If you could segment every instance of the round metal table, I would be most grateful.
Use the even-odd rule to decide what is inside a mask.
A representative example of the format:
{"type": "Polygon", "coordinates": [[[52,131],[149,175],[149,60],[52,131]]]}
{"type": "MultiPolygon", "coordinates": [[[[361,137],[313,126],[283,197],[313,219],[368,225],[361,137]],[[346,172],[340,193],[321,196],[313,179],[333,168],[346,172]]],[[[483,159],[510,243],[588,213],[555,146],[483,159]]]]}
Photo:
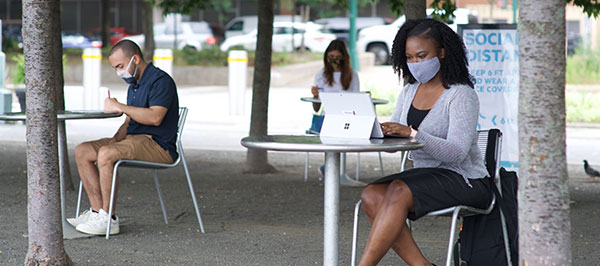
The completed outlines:
{"type": "MultiPolygon", "coordinates": [[[[69,120],[92,119],[98,119],[118,117],[122,115],[121,113],[105,113],[100,110],[90,110],[72,111],[66,110],[57,112],[57,120],[69,120]]],[[[63,172],[59,171],[61,196],[61,209],[63,229],[63,236],[67,239],[71,239],[81,237],[89,237],[90,235],[80,233],[66,221],[65,208],[65,188],[63,182],[63,172]]],[[[14,112],[8,113],[0,114],[0,120],[11,121],[26,121],[26,112],[14,112]]],[[[62,160],[68,160],[68,158],[62,158],[60,151],[59,153],[59,165],[62,165],[62,160]]],[[[58,144],[62,143],[62,138],[61,134],[58,134],[58,144]]],[[[58,168],[62,171],[62,166],[58,168]]],[[[60,144],[58,149],[60,150],[60,144]]]]}
{"type": "MultiPolygon", "coordinates": [[[[90,119],[97,119],[117,117],[123,115],[119,113],[105,113],[101,111],[97,110],[91,111],[83,110],[81,111],[59,111],[57,114],[57,119],[60,120],[90,119]]],[[[0,114],[0,120],[13,121],[26,121],[26,112],[13,112],[9,113],[0,114]]]]}
{"type": "Polygon", "coordinates": [[[241,139],[241,143],[244,147],[251,148],[278,151],[303,152],[325,152],[324,193],[324,250],[323,265],[329,266],[338,265],[338,233],[340,169],[340,152],[390,152],[414,150],[423,147],[423,145],[411,138],[358,139],[327,138],[311,135],[303,135],[299,136],[291,135],[269,135],[265,136],[252,136],[241,139]]]}
{"type": "MultiPolygon", "coordinates": [[[[321,103],[321,101],[319,98],[309,97],[301,97],[300,100],[305,102],[316,103],[321,103]]],[[[387,100],[382,99],[372,98],[372,102],[374,105],[387,104],[390,102],[387,100]]]]}

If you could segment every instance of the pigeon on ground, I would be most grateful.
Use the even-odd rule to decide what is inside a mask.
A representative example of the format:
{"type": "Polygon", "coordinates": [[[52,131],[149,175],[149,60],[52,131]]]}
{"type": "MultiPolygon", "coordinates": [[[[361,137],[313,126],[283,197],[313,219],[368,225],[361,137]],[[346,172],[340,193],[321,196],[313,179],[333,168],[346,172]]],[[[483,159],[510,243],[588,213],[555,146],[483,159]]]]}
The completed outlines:
{"type": "Polygon", "coordinates": [[[594,169],[589,165],[587,160],[583,160],[584,164],[584,169],[586,174],[591,177],[600,177],[600,172],[594,169]]]}

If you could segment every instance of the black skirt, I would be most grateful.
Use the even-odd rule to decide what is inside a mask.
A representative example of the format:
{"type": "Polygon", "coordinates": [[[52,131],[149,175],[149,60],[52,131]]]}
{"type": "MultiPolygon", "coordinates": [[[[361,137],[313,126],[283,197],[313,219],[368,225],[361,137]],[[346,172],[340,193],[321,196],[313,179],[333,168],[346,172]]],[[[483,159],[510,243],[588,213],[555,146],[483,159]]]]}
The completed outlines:
{"type": "Polygon", "coordinates": [[[492,182],[491,178],[473,179],[469,179],[470,187],[465,181],[461,175],[451,170],[440,168],[413,168],[397,174],[390,175],[379,179],[370,184],[378,184],[387,183],[399,179],[405,182],[413,195],[414,212],[408,212],[408,219],[415,220],[430,212],[454,206],[461,205],[469,206],[484,209],[488,207],[492,198],[492,193],[491,186],[492,182]]]}

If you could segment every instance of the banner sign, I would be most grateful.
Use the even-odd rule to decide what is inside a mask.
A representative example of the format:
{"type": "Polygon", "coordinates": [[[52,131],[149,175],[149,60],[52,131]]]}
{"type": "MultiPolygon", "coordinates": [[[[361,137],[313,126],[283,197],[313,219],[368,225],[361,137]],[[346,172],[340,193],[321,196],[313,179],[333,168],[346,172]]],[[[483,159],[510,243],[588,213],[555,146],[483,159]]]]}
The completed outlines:
{"type": "Polygon", "coordinates": [[[500,165],[510,170],[518,170],[518,106],[519,84],[519,57],[517,28],[516,24],[468,24],[458,26],[458,33],[462,37],[466,47],[470,73],[475,79],[475,90],[478,94],[480,103],[480,111],[478,125],[478,129],[499,128],[503,133],[501,159],[500,165]]]}

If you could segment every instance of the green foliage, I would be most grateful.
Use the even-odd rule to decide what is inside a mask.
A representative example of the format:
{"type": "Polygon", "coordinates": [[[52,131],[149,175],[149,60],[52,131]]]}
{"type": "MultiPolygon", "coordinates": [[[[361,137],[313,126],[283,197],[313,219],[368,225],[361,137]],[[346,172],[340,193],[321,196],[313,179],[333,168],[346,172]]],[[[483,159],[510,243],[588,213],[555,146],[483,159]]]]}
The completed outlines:
{"type": "Polygon", "coordinates": [[[431,8],[435,9],[431,16],[439,20],[449,24],[454,20],[454,16],[453,14],[456,9],[457,8],[455,3],[451,0],[435,0],[430,4],[430,8],[431,8]]]}
{"type": "Polygon", "coordinates": [[[577,49],[575,54],[567,56],[566,73],[566,84],[596,84],[600,83],[600,51],[593,51],[589,49],[577,49]]]}
{"type": "Polygon", "coordinates": [[[193,65],[216,66],[225,66],[227,62],[227,53],[220,50],[217,46],[213,46],[213,47],[209,49],[205,49],[198,51],[196,49],[189,47],[185,47],[181,50],[173,50],[174,56],[174,63],[178,65],[193,65]]]}
{"type": "Polygon", "coordinates": [[[566,3],[571,3],[575,5],[583,8],[584,13],[591,17],[592,16],[595,18],[597,18],[600,12],[600,3],[597,2],[599,1],[593,0],[566,0],[566,3]]]}
{"type": "Polygon", "coordinates": [[[370,93],[372,98],[383,99],[390,102],[387,104],[377,105],[376,109],[377,115],[381,118],[380,122],[383,121],[387,121],[388,119],[382,117],[388,117],[392,115],[395,110],[396,106],[396,101],[399,94],[401,90],[401,85],[382,87],[375,87],[371,85],[367,84],[364,91],[368,91],[370,93]]]}
{"type": "Polygon", "coordinates": [[[600,101],[600,94],[596,93],[596,94],[580,92],[567,92],[566,95],[566,118],[567,122],[595,123],[600,123],[600,105],[596,104],[600,101]]]}
{"type": "Polygon", "coordinates": [[[388,3],[390,9],[395,15],[400,16],[403,14],[404,14],[404,9],[405,1],[407,0],[389,0],[388,3]]]}
{"type": "Polygon", "coordinates": [[[11,57],[11,60],[15,62],[16,63],[15,68],[15,69],[12,73],[13,84],[25,84],[25,70],[24,55],[22,54],[18,54],[11,57]]]}
{"type": "MultiPolygon", "coordinates": [[[[432,17],[445,22],[450,23],[454,18],[453,14],[456,9],[456,1],[448,0],[433,0],[429,7],[434,9],[434,11],[431,15],[432,17]]],[[[395,14],[399,16],[404,14],[404,7],[407,0],[389,0],[388,3],[391,11],[395,14]]],[[[422,0],[420,1],[426,1],[422,0]]]]}
{"type": "MultiPolygon", "coordinates": [[[[24,54],[20,53],[19,54],[13,55],[11,58],[12,61],[16,63],[15,68],[12,72],[12,83],[16,85],[19,84],[25,84],[26,81],[25,62],[24,54]]],[[[63,70],[66,71],[66,65],[67,58],[65,54],[62,55],[63,70]]]]}
{"type": "MultiPolygon", "coordinates": [[[[195,49],[188,47],[181,50],[173,50],[174,56],[174,64],[179,65],[218,66],[226,66],[227,62],[228,52],[221,51],[218,47],[215,46],[209,49],[205,49],[198,51],[195,49]]],[[[322,60],[322,54],[309,52],[303,53],[281,52],[272,52],[272,66],[280,66],[322,60]]],[[[255,51],[248,51],[248,66],[254,66],[255,51]]],[[[243,50],[243,47],[233,47],[230,49],[243,50]]]]}

